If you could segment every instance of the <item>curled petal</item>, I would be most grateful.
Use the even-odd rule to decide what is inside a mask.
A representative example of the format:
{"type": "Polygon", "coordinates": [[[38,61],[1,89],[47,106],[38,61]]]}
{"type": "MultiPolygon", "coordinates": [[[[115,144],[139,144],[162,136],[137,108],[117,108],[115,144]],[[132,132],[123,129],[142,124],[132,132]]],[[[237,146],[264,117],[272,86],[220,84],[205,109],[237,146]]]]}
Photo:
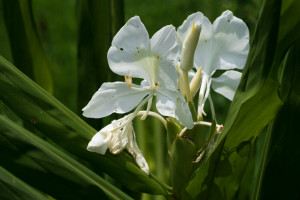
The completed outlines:
{"type": "Polygon", "coordinates": [[[115,155],[121,153],[123,151],[124,147],[122,145],[121,135],[121,131],[119,130],[112,132],[112,136],[109,144],[109,149],[111,153],[115,155]]]}
{"type": "Polygon", "coordinates": [[[148,176],[149,174],[149,168],[148,164],[143,156],[141,151],[138,147],[136,142],[136,138],[134,130],[131,124],[130,134],[129,132],[128,137],[128,142],[126,146],[127,149],[129,153],[133,155],[137,164],[143,172],[144,171],[148,176]]]}
{"type": "Polygon", "coordinates": [[[212,78],[212,88],[218,93],[222,95],[232,101],[237,88],[241,78],[242,73],[235,71],[230,70],[232,71],[227,71],[223,73],[220,77],[216,78],[212,78]]]}
{"type": "Polygon", "coordinates": [[[148,176],[149,174],[149,168],[148,164],[145,159],[143,155],[141,154],[137,154],[135,158],[135,160],[137,164],[140,168],[140,169],[146,173],[148,176]]]}
{"type": "MultiPolygon", "coordinates": [[[[124,113],[128,112],[138,105],[141,101],[149,92],[145,91],[139,91],[128,88],[126,82],[115,82],[113,83],[104,83],[100,88],[93,96],[91,100],[85,108],[83,108],[83,115],[87,117],[94,118],[101,118],[109,115],[114,112],[117,113],[124,113]]],[[[141,88],[143,87],[133,84],[132,85],[133,87],[137,88],[141,88]]]]}
{"type": "Polygon", "coordinates": [[[163,87],[158,87],[156,90],[157,101],[156,104],[157,109],[162,115],[166,116],[170,116],[176,118],[182,125],[187,127],[188,129],[192,129],[194,125],[191,113],[187,104],[185,100],[179,91],[172,91],[167,89],[163,87]]]}
{"type": "Polygon", "coordinates": [[[92,139],[89,143],[87,149],[89,151],[98,153],[104,155],[107,149],[108,149],[109,143],[111,139],[111,131],[115,128],[110,124],[109,124],[94,135],[92,139]]]}

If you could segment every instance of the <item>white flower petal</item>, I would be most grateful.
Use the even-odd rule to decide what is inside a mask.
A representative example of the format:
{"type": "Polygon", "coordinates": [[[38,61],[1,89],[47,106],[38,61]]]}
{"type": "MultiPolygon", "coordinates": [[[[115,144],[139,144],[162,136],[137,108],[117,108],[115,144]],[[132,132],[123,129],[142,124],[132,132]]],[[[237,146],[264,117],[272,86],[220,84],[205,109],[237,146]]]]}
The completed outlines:
{"type": "Polygon", "coordinates": [[[151,64],[149,60],[148,54],[149,44],[149,36],[147,31],[145,27],[138,16],[135,16],[128,21],[120,30],[113,39],[112,44],[108,52],[108,60],[111,70],[117,74],[124,76],[129,75],[133,77],[146,79],[150,82],[149,72],[147,71],[151,70],[151,64]]]}
{"type": "Polygon", "coordinates": [[[92,139],[89,143],[87,149],[89,151],[98,153],[104,155],[105,153],[108,148],[111,136],[111,131],[115,128],[110,124],[109,124],[94,135],[92,139]]]}
{"type": "Polygon", "coordinates": [[[149,86],[150,86],[147,80],[142,80],[140,84],[142,87],[149,86]]]}
{"type": "Polygon", "coordinates": [[[152,52],[157,54],[162,57],[167,56],[168,56],[170,50],[174,50],[175,54],[175,57],[178,49],[177,48],[173,49],[176,44],[176,31],[174,26],[170,25],[169,25],[162,28],[154,34],[150,40],[150,47],[152,52]]]}
{"type": "Polygon", "coordinates": [[[166,116],[170,116],[176,118],[182,125],[187,127],[188,129],[192,129],[194,125],[191,113],[187,104],[185,100],[179,91],[172,91],[167,89],[163,87],[157,87],[156,90],[157,101],[156,104],[157,109],[162,115],[166,116]]]}
{"type": "Polygon", "coordinates": [[[232,101],[237,88],[241,78],[242,73],[235,71],[225,71],[220,77],[216,78],[212,78],[212,88],[218,93],[222,95],[232,101]]]}
{"type": "Polygon", "coordinates": [[[178,47],[176,41],[176,34],[175,27],[170,25],[164,27],[154,34],[150,41],[151,56],[150,55],[153,66],[158,80],[157,80],[160,85],[163,84],[167,87],[172,87],[176,89],[178,88],[177,84],[177,80],[179,76],[175,68],[178,51],[178,47]]]}
{"type": "Polygon", "coordinates": [[[133,128],[131,124],[130,134],[129,132],[128,135],[128,144],[127,142],[126,147],[129,153],[134,157],[137,164],[143,172],[144,171],[148,176],[149,174],[149,168],[148,164],[145,159],[143,155],[142,154],[141,150],[139,149],[137,144],[136,139],[135,133],[133,128]]]}
{"type": "Polygon", "coordinates": [[[243,69],[248,55],[249,47],[249,31],[245,23],[241,19],[234,17],[231,11],[224,11],[221,16],[217,18],[213,24],[212,29],[210,34],[207,33],[203,34],[203,31],[206,30],[205,23],[202,27],[202,30],[196,51],[195,56],[195,64],[198,70],[201,65],[203,65],[202,72],[208,74],[206,75],[211,75],[214,70],[221,69],[231,69],[236,68],[243,69]]]}
{"type": "Polygon", "coordinates": [[[143,155],[141,154],[137,154],[135,158],[135,160],[137,164],[140,168],[140,169],[146,173],[148,176],[149,174],[149,168],[148,164],[145,159],[143,155]]]}
{"type": "MultiPolygon", "coordinates": [[[[100,88],[93,96],[91,100],[85,108],[83,108],[83,114],[85,117],[96,118],[101,118],[109,115],[114,112],[117,113],[124,113],[128,112],[138,105],[141,101],[149,92],[145,91],[139,91],[128,88],[126,82],[115,82],[113,83],[104,83],[100,88]]],[[[132,87],[139,88],[143,87],[133,84],[132,83],[132,87]]]]}

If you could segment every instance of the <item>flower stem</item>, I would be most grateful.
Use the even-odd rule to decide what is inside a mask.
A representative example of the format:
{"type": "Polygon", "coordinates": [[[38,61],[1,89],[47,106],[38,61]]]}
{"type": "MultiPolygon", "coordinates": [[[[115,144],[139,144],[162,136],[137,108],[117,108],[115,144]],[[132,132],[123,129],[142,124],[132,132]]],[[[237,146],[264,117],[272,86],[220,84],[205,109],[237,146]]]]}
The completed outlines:
{"type": "Polygon", "coordinates": [[[187,101],[189,102],[193,102],[193,98],[192,100],[189,84],[188,71],[183,71],[184,83],[184,85],[186,92],[187,101]]]}
{"type": "MultiPolygon", "coordinates": [[[[165,119],[160,115],[154,112],[150,111],[149,110],[148,115],[155,117],[161,121],[166,129],[167,129],[167,123],[165,119]]],[[[143,115],[148,111],[139,111],[136,116],[143,115]]]]}
{"type": "Polygon", "coordinates": [[[152,104],[153,97],[151,97],[148,101],[147,110],[146,111],[141,118],[141,120],[145,120],[151,108],[152,104]]]}
{"type": "MultiPolygon", "coordinates": [[[[194,122],[194,125],[199,125],[210,126],[213,124],[209,122],[199,121],[198,122],[194,122]]],[[[182,130],[179,135],[181,137],[187,129],[187,127],[186,127],[183,129],[182,130]]],[[[219,127],[222,125],[217,125],[215,126],[219,127]]]]}

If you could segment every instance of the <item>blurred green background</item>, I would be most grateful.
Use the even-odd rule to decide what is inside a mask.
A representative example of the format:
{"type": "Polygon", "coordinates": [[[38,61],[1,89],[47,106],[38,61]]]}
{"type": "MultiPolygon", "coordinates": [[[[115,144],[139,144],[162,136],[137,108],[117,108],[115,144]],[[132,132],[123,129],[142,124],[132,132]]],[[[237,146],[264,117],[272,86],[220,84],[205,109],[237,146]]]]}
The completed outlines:
{"type": "MultiPolygon", "coordinates": [[[[21,32],[13,28],[18,25],[12,20],[8,23],[8,18],[14,19],[15,11],[11,9],[16,5],[4,1],[19,2],[16,0],[2,0],[0,6],[0,55],[18,67],[26,62],[19,57],[14,57],[12,52],[18,51],[21,55],[30,51],[31,59],[35,61],[40,55],[41,51],[45,51],[45,59],[49,69],[49,73],[53,83],[52,87],[54,96],[67,107],[77,114],[95,128],[99,130],[113,119],[121,116],[116,114],[105,119],[85,119],[80,111],[88,102],[104,81],[119,81],[124,79],[112,73],[108,67],[106,55],[112,39],[115,34],[127,20],[136,15],[140,17],[149,32],[150,37],[163,26],[171,24],[178,28],[189,15],[198,11],[202,12],[212,22],[226,10],[231,10],[235,16],[242,19],[250,29],[250,40],[257,21],[262,0],[146,0],[142,1],[124,0],[99,1],[75,0],[54,1],[50,0],[38,0],[26,1],[30,7],[26,8],[31,12],[31,20],[41,46],[40,50],[33,50],[22,48],[23,44],[13,43],[11,38],[19,38],[21,32]]],[[[162,125],[154,119],[148,117],[143,123],[137,119],[134,122],[139,146],[150,166],[150,170],[164,181],[169,182],[166,141],[166,135],[162,125]]],[[[212,98],[214,102],[219,125],[224,123],[231,101],[212,91],[212,98]]],[[[21,124],[23,123],[0,102],[0,113],[21,124]]],[[[208,114],[204,121],[211,121],[209,103],[206,103],[205,110],[208,114]]],[[[143,195],[143,199],[155,198],[149,195],[143,195]]],[[[112,179],[105,175],[106,179],[114,183],[112,179]]],[[[32,38],[28,35],[29,47],[32,38]]],[[[23,19],[27,16],[23,9],[23,19]]],[[[28,23],[24,21],[25,31],[28,23]]],[[[130,194],[135,195],[135,199],[139,198],[137,194],[130,194]]],[[[39,73],[42,79],[44,75],[39,73]]],[[[33,76],[34,80],[38,78],[33,76]]]]}

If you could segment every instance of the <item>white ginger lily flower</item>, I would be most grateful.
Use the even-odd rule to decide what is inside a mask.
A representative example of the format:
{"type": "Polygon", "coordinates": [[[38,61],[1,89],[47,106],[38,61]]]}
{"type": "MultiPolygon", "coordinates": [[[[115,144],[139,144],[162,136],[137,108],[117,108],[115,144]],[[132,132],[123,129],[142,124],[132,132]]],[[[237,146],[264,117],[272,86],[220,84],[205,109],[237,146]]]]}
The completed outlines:
{"type": "Polygon", "coordinates": [[[129,115],[120,119],[112,121],[112,123],[106,126],[97,133],[94,136],[88,145],[87,150],[98,153],[104,155],[108,148],[113,155],[119,154],[126,148],[130,154],[132,154],[137,164],[143,172],[144,171],[149,176],[149,167],[142,153],[138,147],[136,141],[135,133],[131,122],[127,123],[129,115]],[[121,129],[114,130],[119,126],[123,124],[127,125],[121,129]]]}
{"type": "MultiPolygon", "coordinates": [[[[100,118],[107,116],[114,112],[117,113],[127,113],[140,103],[136,111],[131,117],[131,121],[142,106],[149,100],[147,111],[151,110],[150,109],[153,95],[156,95],[157,99],[156,105],[157,109],[162,115],[174,117],[183,125],[190,129],[194,126],[191,114],[188,106],[184,98],[177,89],[177,80],[179,75],[176,71],[174,64],[177,55],[176,34],[175,28],[171,25],[163,27],[150,39],[147,30],[137,15],[128,21],[120,30],[113,39],[112,44],[108,52],[108,60],[111,70],[117,74],[124,76],[129,76],[146,80],[146,84],[140,86],[129,83],[130,78],[127,79],[127,83],[123,82],[104,83],[94,95],[89,103],[83,110],[83,115],[87,117],[100,118]]],[[[146,114],[143,119],[148,115],[146,114]]]]}
{"type": "Polygon", "coordinates": [[[246,25],[242,20],[234,17],[232,11],[224,11],[222,15],[215,20],[213,24],[200,12],[195,13],[189,16],[177,30],[177,38],[180,44],[182,44],[192,26],[193,22],[200,21],[202,25],[202,29],[196,50],[194,60],[194,65],[197,70],[202,66],[202,82],[199,94],[198,115],[202,116],[202,112],[205,116],[203,109],[206,99],[208,98],[211,104],[213,114],[214,113],[212,100],[209,93],[211,85],[216,92],[224,96],[230,100],[232,100],[241,77],[241,73],[236,71],[227,71],[217,78],[211,78],[217,69],[225,70],[236,69],[243,69],[244,65],[245,65],[249,50],[249,31],[246,25]]]}

